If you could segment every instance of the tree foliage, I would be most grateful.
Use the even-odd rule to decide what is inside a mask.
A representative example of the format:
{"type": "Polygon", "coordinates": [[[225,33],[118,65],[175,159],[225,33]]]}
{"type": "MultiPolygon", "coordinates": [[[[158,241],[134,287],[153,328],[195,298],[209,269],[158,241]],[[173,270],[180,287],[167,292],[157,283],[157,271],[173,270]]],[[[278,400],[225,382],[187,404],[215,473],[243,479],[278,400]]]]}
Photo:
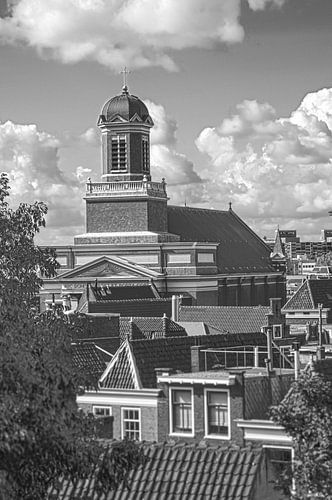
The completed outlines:
{"type": "Polygon", "coordinates": [[[140,450],[133,444],[118,444],[114,452],[106,453],[96,438],[94,420],[77,410],[76,395],[81,387],[92,383],[73,368],[71,352],[71,335],[83,325],[68,322],[63,314],[52,311],[39,315],[33,305],[42,282],[41,276],[52,277],[57,269],[56,256],[52,250],[39,248],[34,245],[34,236],[45,224],[46,207],[44,203],[22,204],[15,210],[8,206],[9,185],[7,177],[3,173],[0,177],[0,500],[41,500],[47,498],[47,489],[61,477],[71,480],[86,477],[96,471],[96,484],[101,489],[107,490],[125,478],[130,467],[140,462],[142,458],[140,450]]]}
{"type": "Polygon", "coordinates": [[[307,370],[302,372],[298,380],[294,384],[291,391],[278,407],[272,409],[271,414],[273,420],[284,427],[288,435],[292,437],[294,448],[294,459],[291,476],[286,474],[285,485],[291,490],[293,478],[295,487],[295,494],[293,498],[300,500],[317,498],[332,499],[332,379],[324,376],[315,370],[307,370]]]}

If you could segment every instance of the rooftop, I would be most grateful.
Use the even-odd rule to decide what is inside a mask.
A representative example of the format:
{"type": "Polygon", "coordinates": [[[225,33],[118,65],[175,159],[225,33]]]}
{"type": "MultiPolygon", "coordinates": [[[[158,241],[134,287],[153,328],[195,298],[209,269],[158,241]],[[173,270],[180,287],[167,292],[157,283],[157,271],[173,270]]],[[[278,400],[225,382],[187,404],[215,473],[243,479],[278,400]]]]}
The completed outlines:
{"type": "Polygon", "coordinates": [[[257,273],[274,272],[270,259],[270,249],[263,240],[256,235],[233,210],[224,211],[207,209],[173,206],[168,206],[168,232],[180,235],[182,241],[214,242],[220,244],[217,251],[218,261],[217,263],[219,272],[227,274],[234,273],[257,273]]]}
{"type": "Polygon", "coordinates": [[[300,286],[283,307],[283,310],[315,309],[318,309],[318,304],[322,304],[324,308],[332,308],[332,279],[321,279],[317,280],[313,279],[304,281],[302,285],[300,286]]]}
{"type": "Polygon", "coordinates": [[[95,481],[93,476],[70,486],[66,480],[60,483],[61,491],[52,490],[49,499],[72,500],[79,498],[90,500],[191,500],[195,499],[206,500],[250,500],[259,477],[259,473],[263,455],[261,449],[241,448],[227,448],[198,446],[183,444],[157,444],[143,445],[144,452],[147,459],[146,463],[137,467],[130,472],[128,478],[128,488],[122,482],[119,487],[104,494],[97,493],[95,489],[95,481]]]}

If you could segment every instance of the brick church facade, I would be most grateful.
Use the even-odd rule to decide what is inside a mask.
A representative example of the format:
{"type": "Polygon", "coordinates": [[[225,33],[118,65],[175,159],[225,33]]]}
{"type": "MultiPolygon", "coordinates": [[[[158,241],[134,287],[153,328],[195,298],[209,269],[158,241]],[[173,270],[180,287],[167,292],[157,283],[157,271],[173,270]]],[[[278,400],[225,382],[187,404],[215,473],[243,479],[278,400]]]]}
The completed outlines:
{"type": "MultiPolygon", "coordinates": [[[[144,103],[124,86],[121,94],[109,99],[103,107],[98,122],[102,139],[102,174],[99,183],[88,179],[85,196],[86,208],[86,233],[74,237],[74,246],[57,246],[56,250],[61,267],[55,279],[45,279],[41,297],[41,309],[53,302],[63,302],[70,310],[80,309],[92,294],[98,301],[102,297],[104,305],[112,300],[114,290],[127,289],[144,290],[152,286],[155,300],[164,300],[174,295],[183,295],[187,302],[196,305],[267,305],[270,298],[279,297],[285,301],[285,275],[274,267],[270,258],[270,249],[244,222],[231,208],[223,211],[169,205],[165,178],[158,182],[152,181],[150,169],[150,132],[153,122],[144,103]]],[[[129,293],[128,300],[134,299],[129,293]]],[[[127,298],[123,292],[122,299],[127,298]]]]}

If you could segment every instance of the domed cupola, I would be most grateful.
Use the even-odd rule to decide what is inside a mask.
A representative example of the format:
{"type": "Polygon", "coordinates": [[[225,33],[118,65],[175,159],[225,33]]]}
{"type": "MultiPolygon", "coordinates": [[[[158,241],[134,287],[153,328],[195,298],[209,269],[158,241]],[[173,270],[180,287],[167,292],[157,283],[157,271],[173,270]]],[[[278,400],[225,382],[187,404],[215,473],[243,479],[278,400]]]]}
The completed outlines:
{"type": "Polygon", "coordinates": [[[149,112],[145,104],[136,96],[129,94],[127,86],[124,86],[121,94],[111,98],[104,105],[100,117],[100,122],[113,122],[119,120],[145,122],[152,126],[153,122],[149,114],[149,112]]]}
{"type": "Polygon", "coordinates": [[[103,106],[98,122],[98,126],[102,133],[102,178],[107,181],[138,181],[144,178],[151,180],[150,171],[150,129],[153,125],[153,121],[145,104],[136,96],[129,93],[127,85],[124,85],[121,94],[111,98],[103,106]]]}

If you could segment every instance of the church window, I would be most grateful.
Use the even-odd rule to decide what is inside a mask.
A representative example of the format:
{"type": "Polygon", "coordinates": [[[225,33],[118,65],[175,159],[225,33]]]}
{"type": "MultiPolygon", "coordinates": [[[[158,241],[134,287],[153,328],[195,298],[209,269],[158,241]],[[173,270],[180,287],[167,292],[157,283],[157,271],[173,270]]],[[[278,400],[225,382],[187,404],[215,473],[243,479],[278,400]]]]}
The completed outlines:
{"type": "Polygon", "coordinates": [[[112,136],[111,141],[111,163],[113,171],[123,170],[127,170],[127,139],[125,135],[115,135],[117,136],[112,136]]]}
{"type": "Polygon", "coordinates": [[[149,172],[149,165],[150,161],[149,152],[149,140],[147,136],[143,136],[142,139],[142,159],[143,171],[145,172],[149,172]]]}

